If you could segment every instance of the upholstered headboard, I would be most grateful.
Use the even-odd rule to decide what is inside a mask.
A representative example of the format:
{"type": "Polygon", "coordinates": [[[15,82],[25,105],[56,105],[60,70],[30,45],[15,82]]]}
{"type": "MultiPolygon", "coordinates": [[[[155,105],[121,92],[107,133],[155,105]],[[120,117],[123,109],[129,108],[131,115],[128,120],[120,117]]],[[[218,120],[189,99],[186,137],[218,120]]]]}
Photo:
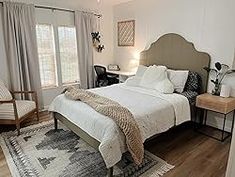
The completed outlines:
{"type": "Polygon", "coordinates": [[[202,82],[202,92],[205,92],[207,88],[208,77],[208,73],[202,68],[210,65],[210,55],[206,53],[197,51],[194,46],[193,43],[191,43],[187,41],[181,36],[177,34],[170,33],[165,35],[164,35],[157,40],[157,41],[153,43],[149,49],[142,52],[141,51],[140,60],[140,64],[148,66],[153,64],[166,66],[171,69],[188,70],[196,72],[201,76],[202,82]]]}

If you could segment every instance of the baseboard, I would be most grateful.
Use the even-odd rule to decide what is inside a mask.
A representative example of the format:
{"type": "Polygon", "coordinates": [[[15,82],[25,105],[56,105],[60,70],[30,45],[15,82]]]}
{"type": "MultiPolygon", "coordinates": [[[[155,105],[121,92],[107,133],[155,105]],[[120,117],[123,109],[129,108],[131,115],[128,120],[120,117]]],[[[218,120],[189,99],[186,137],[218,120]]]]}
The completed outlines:
{"type": "Polygon", "coordinates": [[[45,106],[44,105],[43,109],[40,110],[40,112],[48,111],[49,107],[49,105],[45,106]]]}

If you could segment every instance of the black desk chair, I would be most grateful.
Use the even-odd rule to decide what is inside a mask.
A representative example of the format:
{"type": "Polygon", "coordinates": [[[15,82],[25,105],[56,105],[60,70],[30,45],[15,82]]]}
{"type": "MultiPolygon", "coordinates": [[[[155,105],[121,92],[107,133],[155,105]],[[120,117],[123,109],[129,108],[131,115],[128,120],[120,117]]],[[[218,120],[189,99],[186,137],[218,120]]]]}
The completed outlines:
{"type": "Polygon", "coordinates": [[[96,65],[95,64],[94,68],[97,75],[96,86],[97,87],[107,86],[110,85],[119,83],[118,75],[114,74],[109,74],[106,72],[106,68],[102,66],[96,65]]]}

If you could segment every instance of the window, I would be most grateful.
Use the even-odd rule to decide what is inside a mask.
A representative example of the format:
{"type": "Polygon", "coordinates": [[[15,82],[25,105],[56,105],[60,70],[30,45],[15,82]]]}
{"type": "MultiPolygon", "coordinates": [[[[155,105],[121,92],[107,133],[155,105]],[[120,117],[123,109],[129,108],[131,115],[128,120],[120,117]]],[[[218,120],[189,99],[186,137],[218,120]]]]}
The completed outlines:
{"type": "Polygon", "coordinates": [[[69,84],[78,82],[79,75],[78,70],[78,58],[77,51],[76,32],[75,27],[69,27],[62,26],[58,27],[59,47],[60,54],[61,68],[62,80],[62,84],[69,84]]]}
{"type": "Polygon", "coordinates": [[[56,25],[48,24],[37,24],[36,28],[38,49],[39,59],[40,72],[41,82],[43,88],[48,88],[60,86],[70,84],[78,83],[79,77],[78,59],[77,50],[76,32],[75,27],[65,26],[61,26],[57,27],[56,25]]]}
{"type": "Polygon", "coordinates": [[[40,74],[42,87],[53,87],[57,86],[56,69],[55,50],[54,40],[53,27],[52,25],[42,24],[40,24],[36,26],[37,41],[38,49],[39,60],[40,74]]]}

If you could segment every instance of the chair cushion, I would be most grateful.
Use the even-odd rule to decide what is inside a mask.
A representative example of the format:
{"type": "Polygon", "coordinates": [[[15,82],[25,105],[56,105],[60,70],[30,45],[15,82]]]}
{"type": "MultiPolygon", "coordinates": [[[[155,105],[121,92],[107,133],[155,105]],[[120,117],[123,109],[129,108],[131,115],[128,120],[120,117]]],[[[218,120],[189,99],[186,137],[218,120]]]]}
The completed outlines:
{"type": "MultiPolygon", "coordinates": [[[[21,118],[25,115],[31,111],[36,108],[36,103],[34,101],[22,100],[16,100],[16,103],[17,111],[19,119],[21,118]]],[[[6,104],[0,104],[0,119],[3,120],[15,120],[13,105],[12,103],[8,103],[6,104]]]]}
{"type": "Polygon", "coordinates": [[[4,101],[11,100],[12,99],[12,95],[11,94],[2,81],[0,79],[0,101],[4,101]]]}

